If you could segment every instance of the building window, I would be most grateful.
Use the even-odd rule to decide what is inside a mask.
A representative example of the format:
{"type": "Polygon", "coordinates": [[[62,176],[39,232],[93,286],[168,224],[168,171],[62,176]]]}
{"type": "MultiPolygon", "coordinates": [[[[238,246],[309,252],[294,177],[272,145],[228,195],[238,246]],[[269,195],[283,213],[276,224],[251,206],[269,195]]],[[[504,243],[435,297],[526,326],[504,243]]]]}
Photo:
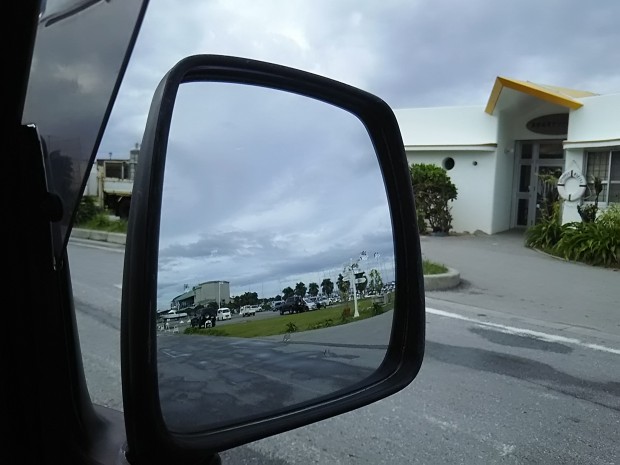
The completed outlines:
{"type": "Polygon", "coordinates": [[[586,176],[588,180],[588,196],[584,199],[587,201],[594,201],[595,196],[594,183],[594,178],[597,177],[601,180],[603,187],[599,197],[599,202],[604,203],[620,203],[620,150],[616,149],[609,149],[598,151],[588,152],[586,162],[586,176]]]}

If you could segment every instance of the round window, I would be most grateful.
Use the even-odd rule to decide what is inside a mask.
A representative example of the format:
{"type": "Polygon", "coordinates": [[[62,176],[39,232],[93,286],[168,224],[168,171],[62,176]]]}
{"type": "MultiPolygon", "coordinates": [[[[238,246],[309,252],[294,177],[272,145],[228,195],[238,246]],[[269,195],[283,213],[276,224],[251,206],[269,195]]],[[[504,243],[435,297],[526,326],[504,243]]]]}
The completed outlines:
{"type": "Polygon", "coordinates": [[[452,157],[448,157],[444,159],[442,163],[444,169],[448,171],[452,169],[455,165],[455,161],[454,160],[452,157]]]}

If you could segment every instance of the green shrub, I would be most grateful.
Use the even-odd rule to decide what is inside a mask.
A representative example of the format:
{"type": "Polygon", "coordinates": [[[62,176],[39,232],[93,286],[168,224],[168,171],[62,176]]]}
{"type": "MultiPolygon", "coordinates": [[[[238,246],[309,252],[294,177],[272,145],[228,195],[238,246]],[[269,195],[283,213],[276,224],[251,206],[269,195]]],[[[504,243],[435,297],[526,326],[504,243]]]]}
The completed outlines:
{"type": "Polygon", "coordinates": [[[615,227],[617,231],[620,226],[620,204],[614,203],[609,205],[607,209],[600,215],[597,221],[602,224],[606,227],[615,227]]]}
{"type": "Polygon", "coordinates": [[[297,332],[298,330],[298,328],[296,324],[292,322],[288,322],[286,326],[286,332],[290,333],[297,332]]]}
{"type": "Polygon", "coordinates": [[[374,316],[376,316],[382,314],[384,310],[383,311],[383,307],[380,303],[376,302],[372,304],[372,312],[374,316]]]}
{"type": "Polygon", "coordinates": [[[209,328],[187,327],[183,332],[184,334],[189,335],[196,334],[200,335],[219,336],[228,336],[228,334],[225,330],[219,329],[209,328]]]}
{"type": "Polygon", "coordinates": [[[424,214],[419,211],[418,211],[416,217],[417,215],[417,222],[418,230],[420,235],[424,235],[428,234],[428,229],[424,215],[424,214]]]}
{"type": "Polygon", "coordinates": [[[100,212],[95,216],[88,221],[82,223],[78,223],[77,226],[81,228],[112,232],[127,233],[127,220],[116,220],[110,219],[109,215],[105,212],[100,212]]]}
{"type": "Polygon", "coordinates": [[[310,330],[326,328],[330,327],[334,325],[334,321],[330,318],[327,319],[322,321],[321,321],[308,325],[308,330],[310,330]]]}
{"type": "Polygon", "coordinates": [[[444,168],[431,164],[412,164],[410,167],[410,175],[415,196],[417,223],[421,233],[426,232],[426,220],[433,232],[448,232],[452,227],[452,219],[450,202],[457,198],[457,189],[444,168]]]}
{"type": "Polygon", "coordinates": [[[595,222],[568,223],[562,229],[562,235],[555,246],[553,252],[558,255],[567,259],[587,263],[593,265],[611,267],[620,267],[620,207],[609,207],[595,222]]]}
{"type": "Polygon", "coordinates": [[[561,202],[555,202],[552,207],[550,215],[544,215],[537,224],[527,229],[525,236],[525,245],[530,248],[536,248],[550,252],[556,244],[561,238],[563,229],[561,223],[560,206],[561,202]]]}
{"type": "MultiPolygon", "coordinates": [[[[578,212],[583,222],[593,222],[596,220],[598,209],[599,211],[598,204],[600,193],[602,192],[603,186],[601,179],[595,176],[593,179],[594,203],[591,204],[579,205],[577,207],[578,212]]],[[[588,196],[592,198],[592,195],[588,196]]]]}
{"type": "Polygon", "coordinates": [[[75,221],[77,225],[86,223],[92,220],[98,216],[98,215],[102,214],[104,210],[98,206],[95,200],[95,197],[89,196],[83,196],[80,201],[80,203],[76,213],[76,217],[75,221]]]}
{"type": "Polygon", "coordinates": [[[80,201],[80,204],[76,213],[75,225],[79,228],[90,229],[103,231],[123,233],[127,233],[127,220],[116,220],[110,218],[110,213],[105,209],[97,205],[95,197],[89,196],[83,196],[80,201]]]}
{"type": "Polygon", "coordinates": [[[347,323],[351,318],[351,311],[350,307],[346,306],[348,307],[343,308],[340,319],[341,321],[341,323],[347,323]]]}
{"type": "Polygon", "coordinates": [[[598,206],[595,204],[585,204],[583,205],[578,205],[577,208],[579,214],[583,222],[595,222],[598,209],[598,206]]]}

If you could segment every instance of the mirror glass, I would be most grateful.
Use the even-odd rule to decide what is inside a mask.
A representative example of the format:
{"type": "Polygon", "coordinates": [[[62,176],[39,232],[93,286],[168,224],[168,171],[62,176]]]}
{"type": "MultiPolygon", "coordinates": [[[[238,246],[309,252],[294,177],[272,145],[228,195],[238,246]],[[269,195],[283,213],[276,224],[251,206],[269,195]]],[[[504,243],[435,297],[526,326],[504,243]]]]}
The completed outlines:
{"type": "Polygon", "coordinates": [[[392,322],[394,278],[393,238],[386,193],[373,146],[364,125],[351,113],[317,100],[282,91],[239,84],[204,82],[183,84],[178,92],[168,141],[159,245],[157,323],[159,393],[163,415],[171,431],[184,433],[211,430],[333,394],[361,382],[378,368],[386,353],[392,322]]]}

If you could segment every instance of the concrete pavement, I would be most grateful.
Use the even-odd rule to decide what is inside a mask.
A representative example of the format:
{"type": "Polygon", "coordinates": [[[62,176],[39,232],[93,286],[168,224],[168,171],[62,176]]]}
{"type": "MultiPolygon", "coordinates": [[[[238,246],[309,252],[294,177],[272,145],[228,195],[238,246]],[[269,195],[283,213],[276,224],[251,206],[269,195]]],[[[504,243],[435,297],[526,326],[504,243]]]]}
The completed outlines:
{"type": "Polygon", "coordinates": [[[611,335],[614,340],[620,339],[620,270],[600,268],[578,263],[568,262],[525,247],[523,231],[512,231],[493,235],[459,235],[444,237],[423,236],[421,240],[422,253],[425,258],[459,270],[462,283],[457,288],[441,291],[426,291],[427,306],[432,306],[434,302],[448,302],[474,309],[483,309],[507,315],[511,317],[544,322],[562,328],[568,327],[579,328],[594,335],[611,335]]]}
{"type": "MultiPolygon", "coordinates": [[[[473,313],[481,309],[519,319],[543,322],[561,329],[578,328],[592,335],[612,335],[614,340],[620,340],[620,270],[600,268],[578,263],[568,262],[525,247],[523,231],[511,231],[492,235],[456,235],[444,237],[422,236],[421,247],[424,258],[444,264],[460,276],[460,284],[454,288],[454,281],[437,289],[433,283],[427,282],[427,306],[433,306],[435,302],[449,302],[473,313]]],[[[104,241],[123,245],[125,234],[74,229],[71,236],[75,238],[104,241]]]]}

